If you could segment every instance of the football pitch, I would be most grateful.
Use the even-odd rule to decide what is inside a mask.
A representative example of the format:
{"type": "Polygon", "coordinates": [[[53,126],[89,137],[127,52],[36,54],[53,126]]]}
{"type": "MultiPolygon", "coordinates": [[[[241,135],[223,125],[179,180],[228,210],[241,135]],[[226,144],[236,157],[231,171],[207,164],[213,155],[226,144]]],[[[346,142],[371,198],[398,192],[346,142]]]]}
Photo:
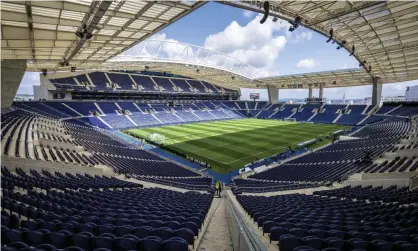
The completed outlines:
{"type": "Polygon", "coordinates": [[[156,134],[163,135],[165,139],[164,146],[175,152],[184,154],[210,164],[213,170],[220,173],[224,173],[235,169],[244,167],[244,165],[253,161],[277,154],[288,150],[289,145],[293,147],[302,142],[321,136],[331,135],[331,133],[341,129],[347,129],[347,127],[339,125],[333,125],[289,122],[274,120],[248,119],[239,119],[235,120],[218,121],[203,123],[185,124],[170,126],[126,130],[128,133],[136,137],[149,140],[150,134],[156,134]]]}

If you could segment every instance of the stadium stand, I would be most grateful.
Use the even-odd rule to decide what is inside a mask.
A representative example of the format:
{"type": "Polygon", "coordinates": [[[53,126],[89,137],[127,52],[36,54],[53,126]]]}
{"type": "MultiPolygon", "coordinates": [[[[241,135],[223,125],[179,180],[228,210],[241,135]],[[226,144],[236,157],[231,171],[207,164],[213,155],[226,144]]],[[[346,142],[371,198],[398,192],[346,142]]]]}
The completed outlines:
{"type": "Polygon", "coordinates": [[[115,72],[93,72],[86,74],[82,74],[71,77],[59,78],[50,78],[49,80],[56,88],[61,90],[94,91],[119,92],[128,91],[151,92],[182,93],[203,94],[234,93],[236,95],[237,91],[217,86],[207,82],[198,81],[188,78],[176,78],[129,73],[115,72]]]}
{"type": "MultiPolygon", "coordinates": [[[[416,118],[412,120],[394,117],[388,117],[386,120],[366,126],[346,140],[341,140],[317,151],[303,156],[287,162],[276,167],[250,176],[246,180],[240,179],[235,179],[234,184],[237,192],[257,192],[280,191],[292,189],[299,189],[327,184],[327,182],[340,182],[348,178],[351,174],[358,173],[378,173],[411,172],[416,171],[418,167],[417,155],[400,157],[400,156],[374,163],[373,162],[385,153],[399,150],[399,147],[395,147],[401,140],[415,137],[417,131],[416,124],[416,118]],[[366,156],[370,159],[371,163],[365,161],[366,156]]],[[[415,143],[404,146],[403,149],[414,149],[415,143]]]]}
{"type": "Polygon", "coordinates": [[[55,176],[44,170],[41,174],[32,170],[30,176],[17,168],[17,176],[9,172],[6,168],[2,168],[2,179],[9,181],[2,188],[2,249],[13,250],[18,247],[33,247],[50,250],[62,249],[78,247],[82,250],[96,250],[100,248],[106,248],[110,250],[143,250],[144,246],[151,245],[163,250],[189,250],[189,245],[193,245],[205,219],[212,200],[212,195],[188,192],[184,193],[154,188],[142,189],[140,184],[121,181],[113,178],[65,175],[56,172],[55,176]],[[15,187],[27,189],[25,194],[14,191],[15,187]],[[57,188],[61,190],[51,190],[50,187],[57,188]],[[172,245],[178,248],[166,248],[172,245]],[[124,188],[114,190],[108,188],[124,188]]]}
{"type": "Polygon", "coordinates": [[[406,187],[397,188],[397,186],[390,186],[384,189],[381,187],[375,187],[369,186],[365,187],[359,186],[352,187],[348,186],[343,188],[330,190],[321,191],[317,191],[313,192],[314,195],[318,195],[322,196],[342,198],[361,200],[376,201],[382,201],[385,203],[397,203],[400,205],[418,203],[418,190],[408,191],[410,190],[406,187]]]}
{"type": "Polygon", "coordinates": [[[197,173],[174,164],[144,150],[129,147],[115,139],[104,131],[85,125],[81,125],[67,122],[63,122],[53,119],[37,115],[24,111],[17,110],[2,115],[2,154],[6,156],[27,158],[58,163],[64,163],[92,168],[96,168],[101,165],[106,165],[113,169],[116,173],[123,174],[133,174],[142,176],[175,177],[201,177],[197,173]]]}
{"type": "MultiPolygon", "coordinates": [[[[270,241],[278,241],[278,247],[281,251],[304,250],[415,250],[418,246],[416,220],[418,209],[414,203],[407,203],[406,207],[403,205],[388,203],[383,204],[379,201],[368,202],[360,200],[343,199],[332,197],[339,194],[336,189],[317,193],[323,196],[299,194],[292,194],[267,197],[259,196],[237,195],[237,199],[248,214],[262,230],[263,234],[268,233],[270,241]]],[[[390,188],[389,191],[380,189],[383,194],[397,188],[390,188]]],[[[401,187],[401,191],[406,190],[401,187]]],[[[416,197],[412,201],[416,202],[416,197]]]]}
{"type": "Polygon", "coordinates": [[[346,107],[346,105],[326,105],[321,108],[320,107],[320,111],[309,121],[315,122],[322,123],[332,123],[337,117],[340,111],[346,107]]]}
{"type": "MultiPolygon", "coordinates": [[[[173,39],[159,40],[165,28],[196,10],[205,11],[205,1],[105,1],[68,0],[63,2],[23,1],[1,1],[2,64],[1,97],[1,251],[122,251],[273,250],[290,251],[418,251],[418,103],[415,95],[416,87],[407,87],[404,102],[401,97],[389,97],[399,101],[381,103],[385,87],[390,84],[417,80],[417,23],[418,1],[310,1],[301,4],[294,1],[217,1],[231,9],[236,8],[256,13],[253,20],[239,28],[259,27],[261,32],[271,36],[271,24],[284,21],[291,24],[288,31],[305,38],[300,26],[328,37],[326,43],[316,43],[311,49],[322,51],[326,46],[346,50],[359,68],[273,76],[277,69],[256,68],[245,62],[256,62],[245,57],[233,58],[245,50],[256,51],[258,35],[236,53],[216,52],[216,38],[201,46],[185,44],[173,39]],[[345,93],[341,104],[324,98],[324,89],[371,85],[370,105],[346,102],[345,93]],[[21,81],[33,84],[33,79],[24,77],[25,72],[39,73],[39,85],[34,84],[32,101],[17,101],[25,98],[16,94],[21,81]],[[306,101],[277,102],[287,90],[308,89],[306,101]],[[256,101],[265,93],[257,93],[260,87],[267,91],[268,101],[256,101]],[[241,88],[247,88],[253,101],[244,100],[241,88]],[[167,138],[169,142],[152,140],[152,136],[167,138]],[[225,189],[224,182],[234,181],[232,187],[225,189]]],[[[277,54],[267,59],[276,60],[277,54]]]]}

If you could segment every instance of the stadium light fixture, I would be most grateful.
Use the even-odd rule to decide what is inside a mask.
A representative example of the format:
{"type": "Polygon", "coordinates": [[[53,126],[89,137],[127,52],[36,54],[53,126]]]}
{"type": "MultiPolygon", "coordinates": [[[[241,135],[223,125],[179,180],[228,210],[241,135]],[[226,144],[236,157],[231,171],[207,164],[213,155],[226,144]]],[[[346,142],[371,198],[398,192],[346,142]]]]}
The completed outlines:
{"type": "Polygon", "coordinates": [[[355,45],[353,44],[351,48],[351,52],[349,56],[352,56],[355,52],[355,45]]]}
{"type": "Polygon", "coordinates": [[[333,38],[333,29],[332,27],[329,31],[329,35],[330,35],[328,40],[325,42],[329,43],[333,38]]]}
{"type": "Polygon", "coordinates": [[[372,68],[371,64],[370,66],[369,64],[368,70],[365,72],[370,73],[372,69],[372,68]]]}
{"type": "Polygon", "coordinates": [[[260,20],[260,24],[266,23],[265,22],[267,19],[268,18],[270,5],[268,1],[265,1],[263,4],[264,11],[264,15],[262,19],[260,20]]]}
{"type": "Polygon", "coordinates": [[[293,22],[291,21],[288,22],[293,25],[289,27],[289,31],[292,32],[298,28],[300,23],[301,23],[301,18],[300,16],[296,16],[295,20],[293,22]]]}
{"type": "Polygon", "coordinates": [[[341,42],[342,43],[338,45],[337,50],[339,50],[346,44],[346,40],[344,40],[341,42]]]}
{"type": "Polygon", "coordinates": [[[83,38],[84,34],[84,33],[80,31],[77,31],[76,30],[75,35],[81,39],[83,38]]]}
{"type": "Polygon", "coordinates": [[[360,62],[359,67],[363,67],[367,62],[365,59],[364,61],[360,62]]]}
{"type": "Polygon", "coordinates": [[[91,34],[93,33],[87,33],[86,38],[87,40],[91,39],[93,35],[91,34]]]}

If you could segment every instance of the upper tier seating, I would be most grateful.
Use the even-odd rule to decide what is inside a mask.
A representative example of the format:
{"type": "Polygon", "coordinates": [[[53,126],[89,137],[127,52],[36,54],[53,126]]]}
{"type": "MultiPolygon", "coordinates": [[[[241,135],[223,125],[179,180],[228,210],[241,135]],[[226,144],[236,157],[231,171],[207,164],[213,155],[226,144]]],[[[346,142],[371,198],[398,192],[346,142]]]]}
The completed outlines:
{"type": "Polygon", "coordinates": [[[402,105],[402,106],[394,110],[387,115],[400,116],[413,116],[418,114],[418,107],[416,106],[408,106],[402,105]]]}
{"type": "MultiPolygon", "coordinates": [[[[186,251],[193,246],[205,219],[213,198],[212,194],[205,194],[190,192],[184,193],[155,188],[147,189],[136,188],[142,185],[120,181],[120,186],[125,188],[121,190],[99,189],[86,190],[79,188],[75,190],[68,189],[74,186],[66,181],[69,176],[60,174],[57,178],[60,190],[47,189],[46,191],[34,190],[23,182],[16,182],[16,186],[28,189],[26,194],[13,191],[13,186],[5,187],[2,192],[2,249],[17,250],[12,247],[34,247],[38,250],[52,250],[70,248],[80,250],[96,250],[100,248],[110,250],[149,250],[143,247],[151,245],[159,250],[176,251],[186,251]]],[[[33,180],[34,187],[45,189],[42,180],[50,178],[49,174],[31,172],[32,177],[19,171],[19,177],[33,180]]],[[[118,186],[117,184],[110,183],[101,185],[107,188],[118,186]]],[[[2,178],[13,174],[2,172],[2,178]]],[[[116,182],[114,178],[100,182],[116,182]]],[[[91,180],[95,180],[100,178],[87,177],[91,180]]],[[[92,183],[86,183],[85,188],[92,183]]]]}
{"type": "Polygon", "coordinates": [[[297,122],[298,121],[308,121],[314,114],[314,110],[316,110],[320,108],[320,105],[318,104],[305,104],[294,114],[293,115],[291,118],[295,118],[297,122]]]}
{"type": "Polygon", "coordinates": [[[230,93],[238,95],[238,91],[220,87],[209,83],[191,79],[156,76],[115,72],[93,72],[86,74],[82,74],[72,77],[48,79],[58,89],[63,90],[90,91],[107,91],[109,92],[122,91],[155,92],[180,93],[209,94],[221,94],[230,93]]]}
{"type": "Polygon", "coordinates": [[[385,104],[381,107],[379,107],[381,108],[377,110],[376,114],[385,114],[396,108],[399,105],[389,105],[385,104]]]}
{"type": "MultiPolygon", "coordinates": [[[[286,104],[285,106],[280,109],[281,108],[276,108],[279,109],[277,113],[273,113],[273,115],[269,118],[276,119],[284,119],[289,117],[301,107],[301,105],[297,104],[286,104]]],[[[271,110],[272,108],[268,109],[271,110]]]]}
{"type": "Polygon", "coordinates": [[[263,232],[269,235],[270,242],[279,240],[278,247],[280,251],[306,250],[387,250],[411,251],[418,249],[418,228],[417,230],[418,207],[413,204],[405,206],[396,204],[381,204],[381,202],[367,202],[362,200],[354,201],[349,199],[345,200],[341,199],[300,194],[291,194],[272,197],[237,195],[237,199],[245,210],[263,232]]]}
{"type": "Polygon", "coordinates": [[[356,125],[367,116],[362,114],[362,113],[366,108],[366,106],[364,105],[350,105],[348,109],[346,110],[350,113],[346,113],[341,116],[338,120],[337,122],[338,124],[349,125],[356,125]]]}
{"type": "Polygon", "coordinates": [[[331,123],[338,117],[339,113],[337,113],[338,111],[346,108],[346,105],[326,105],[322,107],[322,111],[316,114],[311,120],[312,122],[325,123],[331,123]]]}
{"type": "Polygon", "coordinates": [[[124,90],[137,90],[137,88],[136,86],[128,74],[109,73],[107,73],[108,76],[111,81],[111,83],[116,84],[117,84],[117,89],[124,90]]]}

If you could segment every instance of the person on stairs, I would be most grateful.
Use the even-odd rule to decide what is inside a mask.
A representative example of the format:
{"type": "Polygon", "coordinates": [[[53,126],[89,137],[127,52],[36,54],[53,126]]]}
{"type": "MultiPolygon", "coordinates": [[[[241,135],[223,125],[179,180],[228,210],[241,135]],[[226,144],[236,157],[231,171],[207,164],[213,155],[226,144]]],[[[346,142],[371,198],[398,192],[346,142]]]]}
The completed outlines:
{"type": "Polygon", "coordinates": [[[216,193],[219,197],[220,196],[221,190],[221,182],[219,181],[217,181],[215,186],[216,188],[216,193]]]}

